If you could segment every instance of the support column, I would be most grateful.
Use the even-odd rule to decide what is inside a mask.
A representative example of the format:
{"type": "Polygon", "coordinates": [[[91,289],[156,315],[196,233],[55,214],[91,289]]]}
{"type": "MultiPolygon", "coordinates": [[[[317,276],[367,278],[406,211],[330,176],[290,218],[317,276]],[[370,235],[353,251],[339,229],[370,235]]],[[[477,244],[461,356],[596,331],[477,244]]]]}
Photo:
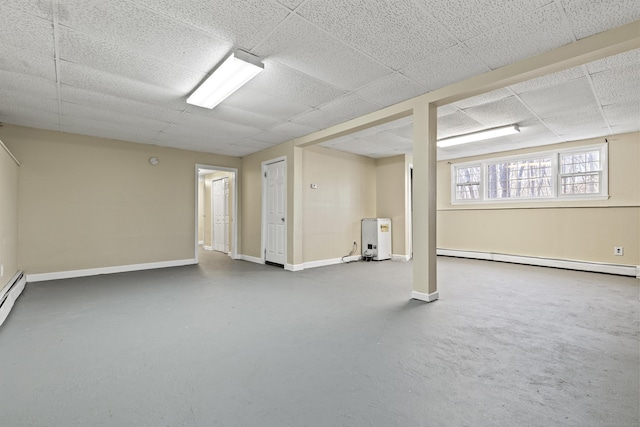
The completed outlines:
{"type": "Polygon", "coordinates": [[[413,116],[413,154],[414,158],[413,183],[413,287],[412,298],[423,301],[430,302],[438,300],[436,265],[436,183],[437,170],[436,155],[437,125],[437,107],[427,102],[421,102],[414,107],[413,116]]]}

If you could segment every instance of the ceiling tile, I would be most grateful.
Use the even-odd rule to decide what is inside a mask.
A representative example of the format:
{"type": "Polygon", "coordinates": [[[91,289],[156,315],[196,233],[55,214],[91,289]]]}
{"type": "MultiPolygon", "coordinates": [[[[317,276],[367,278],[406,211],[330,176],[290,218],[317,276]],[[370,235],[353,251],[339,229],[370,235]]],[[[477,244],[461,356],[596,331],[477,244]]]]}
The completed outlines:
{"type": "Polygon", "coordinates": [[[18,110],[10,112],[10,115],[4,115],[0,112],[0,123],[6,123],[15,125],[40,129],[59,131],[60,127],[58,121],[58,115],[56,114],[45,113],[44,115],[40,114],[36,111],[32,110],[18,110]]]}
{"type": "Polygon", "coordinates": [[[282,120],[257,114],[244,110],[221,104],[213,109],[208,109],[190,105],[186,111],[190,113],[219,120],[257,128],[262,129],[269,129],[278,124],[282,123],[282,120]]]}
{"type": "Polygon", "coordinates": [[[460,110],[453,104],[448,104],[443,106],[438,107],[437,112],[437,116],[440,117],[447,115],[452,114],[460,110]]]}
{"type": "Polygon", "coordinates": [[[581,66],[571,68],[530,80],[513,85],[508,88],[519,94],[539,89],[555,86],[581,77],[585,77],[585,72],[581,66]]]}
{"type": "Polygon", "coordinates": [[[488,71],[490,69],[485,65],[465,47],[461,45],[457,45],[445,51],[435,53],[426,60],[412,64],[401,70],[402,73],[416,82],[432,90],[434,90],[488,71]]]}
{"type": "Polygon", "coordinates": [[[518,147],[521,145],[529,144],[528,146],[540,144],[543,145],[562,142],[562,139],[541,121],[537,119],[532,119],[519,123],[520,133],[509,137],[512,142],[518,147]]]}
{"type": "Polygon", "coordinates": [[[576,36],[579,39],[601,32],[608,29],[617,27],[640,19],[640,6],[637,0],[608,0],[604,1],[584,0],[561,0],[567,17],[576,36]]]}
{"type": "Polygon", "coordinates": [[[174,133],[161,132],[155,135],[152,140],[152,144],[170,147],[179,148],[185,150],[204,151],[210,153],[214,153],[221,154],[221,147],[226,146],[225,137],[212,136],[211,134],[193,133],[187,133],[179,131],[175,131],[174,133]]]}
{"type": "Polygon", "coordinates": [[[242,109],[250,112],[272,118],[285,120],[309,110],[308,106],[287,101],[279,97],[267,94],[243,87],[225,100],[221,105],[227,105],[238,109],[242,109]]]}
{"type": "Polygon", "coordinates": [[[551,2],[551,0],[514,0],[497,2],[490,0],[419,0],[440,23],[457,38],[462,41],[467,40],[503,23],[525,15],[551,2]]]}
{"type": "Polygon", "coordinates": [[[39,97],[43,99],[57,99],[58,96],[56,83],[50,80],[45,79],[28,75],[4,71],[0,71],[0,88],[16,92],[39,97]]]}
{"type": "Polygon", "coordinates": [[[221,39],[230,42],[235,46],[250,49],[274,30],[278,24],[290,13],[285,9],[272,2],[263,0],[223,1],[218,1],[214,4],[209,0],[135,0],[140,4],[160,14],[169,16],[221,39]]]}
{"type": "Polygon", "coordinates": [[[182,110],[167,108],[153,104],[145,103],[114,96],[69,86],[62,85],[60,90],[61,92],[61,100],[67,103],[90,107],[96,109],[109,111],[129,115],[132,117],[138,117],[151,119],[155,119],[160,121],[171,122],[180,114],[182,110]]]}
{"type": "Polygon", "coordinates": [[[323,129],[349,120],[371,112],[376,111],[379,107],[353,94],[349,94],[324,105],[318,109],[312,110],[292,119],[293,122],[313,127],[317,127],[323,129]]]}
{"type": "Polygon", "coordinates": [[[590,85],[586,77],[582,77],[556,86],[532,91],[521,94],[520,96],[527,106],[533,110],[539,117],[543,118],[557,116],[572,111],[578,112],[595,108],[598,106],[590,85]]]}
{"type": "Polygon", "coordinates": [[[607,129],[607,125],[600,109],[597,108],[588,110],[576,111],[567,110],[570,112],[543,119],[545,124],[560,136],[575,135],[582,132],[600,129],[607,129]]]}
{"type": "Polygon", "coordinates": [[[264,131],[264,132],[251,136],[250,140],[254,141],[256,143],[260,143],[269,146],[281,143],[286,142],[292,139],[291,137],[285,135],[270,131],[264,131]]]}
{"type": "Polygon", "coordinates": [[[51,22],[2,5],[0,5],[0,39],[3,45],[6,45],[27,50],[46,58],[54,58],[54,47],[53,26],[51,22]]]}
{"type": "Polygon", "coordinates": [[[354,92],[364,99],[372,103],[384,107],[392,105],[420,95],[426,93],[427,89],[413,82],[401,74],[397,73],[393,73],[382,78],[354,92]]]}
{"type": "Polygon", "coordinates": [[[0,104],[0,122],[29,126],[29,122],[31,121],[48,124],[53,127],[59,123],[59,116],[57,112],[47,111],[44,109],[36,109],[32,108],[27,104],[26,108],[21,106],[8,104],[0,104]]]}
{"type": "Polygon", "coordinates": [[[418,0],[432,15],[445,28],[455,36],[459,40],[464,41],[484,32],[489,26],[481,14],[482,8],[479,1],[473,0],[418,0]]]}
{"type": "Polygon", "coordinates": [[[573,41],[570,33],[565,27],[561,16],[555,4],[551,3],[547,6],[536,10],[529,14],[503,24],[465,42],[465,45],[479,56],[481,60],[493,69],[518,61],[569,43],[573,41]]]}
{"type": "Polygon", "coordinates": [[[44,78],[52,81],[56,80],[55,62],[53,57],[34,55],[31,51],[24,49],[11,46],[7,44],[0,44],[0,70],[34,76],[44,78]]]}
{"type": "Polygon", "coordinates": [[[288,121],[281,124],[274,126],[270,130],[277,133],[289,136],[291,140],[291,138],[305,136],[319,130],[320,128],[310,126],[292,122],[288,121]]]}
{"type": "Polygon", "coordinates": [[[59,4],[59,24],[90,36],[94,40],[102,39],[113,45],[121,46],[144,55],[181,65],[185,68],[207,73],[213,69],[233,47],[232,43],[218,39],[197,29],[181,23],[167,16],[156,13],[130,1],[120,0],[69,0],[59,4]]]}
{"type": "Polygon", "coordinates": [[[104,138],[143,143],[149,143],[156,132],[146,129],[142,129],[136,126],[121,123],[115,128],[113,123],[98,120],[68,116],[61,116],[61,131],[104,138]]]}
{"type": "Polygon", "coordinates": [[[306,0],[277,0],[278,2],[279,3],[287,7],[292,10],[294,9],[304,2],[306,0]]]}
{"type": "Polygon", "coordinates": [[[635,130],[640,131],[640,100],[637,101],[624,103],[620,104],[606,105],[603,108],[605,116],[610,126],[619,126],[627,124],[632,127],[635,125],[635,130]]]}
{"type": "Polygon", "coordinates": [[[180,91],[129,79],[122,76],[114,75],[77,64],[61,61],[61,84],[66,85],[90,91],[123,98],[140,102],[153,104],[163,108],[170,108],[183,109],[187,107],[185,94],[180,91]]]}
{"type": "Polygon", "coordinates": [[[84,120],[86,119],[104,123],[105,127],[111,125],[116,132],[122,126],[144,130],[152,130],[157,132],[166,127],[170,123],[152,119],[143,118],[121,113],[75,104],[63,102],[61,107],[62,111],[63,123],[69,123],[64,118],[70,116],[76,119],[84,120]]]}
{"type": "Polygon", "coordinates": [[[474,132],[486,128],[483,125],[470,117],[463,112],[460,111],[446,116],[439,117],[437,125],[438,131],[438,139],[446,137],[474,132]]]}
{"type": "Polygon", "coordinates": [[[24,93],[12,90],[7,90],[0,87],[0,113],[8,107],[16,108],[26,110],[33,110],[55,114],[58,114],[59,110],[59,105],[57,100],[52,98],[44,98],[38,95],[24,93]]]}
{"type": "Polygon", "coordinates": [[[612,126],[611,125],[612,134],[616,134],[615,135],[624,133],[637,132],[639,131],[637,124],[633,123],[626,123],[622,125],[612,126]]]}
{"type": "Polygon", "coordinates": [[[339,39],[396,70],[412,63],[428,59],[432,53],[451,47],[457,42],[449,35],[428,15],[409,0],[379,1],[375,2],[360,0],[336,3],[324,0],[309,0],[298,9],[297,13],[339,39]],[[338,7],[340,12],[336,13],[338,7]]]}
{"type": "Polygon", "coordinates": [[[52,2],[44,0],[18,0],[20,1],[7,2],[6,5],[7,7],[15,9],[25,13],[31,15],[44,19],[51,20],[53,15],[52,10],[52,2]]]}
{"type": "Polygon", "coordinates": [[[282,24],[264,43],[259,45],[254,51],[258,56],[269,58],[342,89],[349,90],[354,90],[391,72],[389,69],[335,39],[298,16],[294,16],[282,24]]]}
{"type": "Polygon", "coordinates": [[[487,127],[496,127],[512,124],[516,124],[536,118],[522,103],[517,97],[512,96],[500,100],[469,108],[463,110],[468,116],[487,127]]]}
{"type": "Polygon", "coordinates": [[[301,72],[288,67],[268,59],[264,61],[265,69],[243,87],[278,97],[297,104],[305,105],[309,107],[317,107],[331,100],[346,94],[345,90],[335,87],[301,72]]]}
{"type": "Polygon", "coordinates": [[[62,60],[124,77],[132,80],[136,80],[180,91],[186,95],[206,77],[205,73],[191,70],[131,51],[125,48],[100,40],[92,39],[76,31],[62,28],[60,32],[60,56],[62,60]]]}
{"type": "Polygon", "coordinates": [[[640,100],[640,62],[633,64],[597,73],[591,76],[596,93],[600,101],[603,105],[616,104],[640,100]]]}
{"type": "Polygon", "coordinates": [[[263,130],[258,128],[220,120],[191,113],[185,112],[176,118],[173,124],[165,129],[164,132],[173,133],[173,129],[179,133],[184,131],[188,128],[192,128],[194,132],[212,135],[224,135],[229,136],[233,135],[237,138],[242,138],[247,137],[261,133],[263,130]],[[177,131],[178,128],[183,130],[177,131]]]}
{"type": "Polygon", "coordinates": [[[640,49],[634,49],[626,52],[608,57],[586,64],[586,68],[590,74],[593,74],[611,69],[625,66],[640,62],[640,49]]]}
{"type": "Polygon", "coordinates": [[[389,131],[389,132],[404,138],[407,139],[413,140],[413,124],[409,124],[390,130],[389,131]]]}
{"type": "Polygon", "coordinates": [[[512,93],[506,89],[503,88],[461,100],[452,104],[459,109],[463,109],[480,105],[489,103],[512,96],[512,93]]]}

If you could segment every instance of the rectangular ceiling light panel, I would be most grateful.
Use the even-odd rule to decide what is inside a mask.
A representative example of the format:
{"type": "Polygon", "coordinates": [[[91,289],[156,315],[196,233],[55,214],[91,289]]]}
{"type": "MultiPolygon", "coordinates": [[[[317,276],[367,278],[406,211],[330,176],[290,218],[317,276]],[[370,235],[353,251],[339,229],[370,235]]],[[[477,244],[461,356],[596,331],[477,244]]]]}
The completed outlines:
{"type": "Polygon", "coordinates": [[[437,142],[437,147],[446,147],[478,141],[519,133],[520,131],[518,125],[507,125],[509,126],[504,126],[456,136],[439,140],[437,142]]]}
{"type": "Polygon", "coordinates": [[[233,93],[263,70],[264,66],[257,57],[245,52],[238,51],[229,55],[199,87],[187,98],[187,103],[198,106],[211,109],[217,105],[233,93]]]}

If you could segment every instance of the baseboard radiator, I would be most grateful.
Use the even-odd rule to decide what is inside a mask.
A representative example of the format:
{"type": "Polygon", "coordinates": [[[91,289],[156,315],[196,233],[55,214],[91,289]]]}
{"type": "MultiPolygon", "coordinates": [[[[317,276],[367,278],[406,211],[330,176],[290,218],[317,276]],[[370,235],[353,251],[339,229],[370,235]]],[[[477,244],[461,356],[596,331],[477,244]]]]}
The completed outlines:
{"type": "Polygon", "coordinates": [[[15,302],[24,289],[26,284],[26,277],[23,272],[20,271],[15,274],[11,280],[0,292],[0,325],[2,325],[8,316],[15,302]]]}

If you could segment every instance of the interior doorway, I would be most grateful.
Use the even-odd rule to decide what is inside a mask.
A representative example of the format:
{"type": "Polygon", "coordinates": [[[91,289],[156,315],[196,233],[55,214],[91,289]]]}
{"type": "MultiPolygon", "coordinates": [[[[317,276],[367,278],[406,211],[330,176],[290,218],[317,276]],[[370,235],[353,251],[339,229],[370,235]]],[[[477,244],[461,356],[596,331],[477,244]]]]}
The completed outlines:
{"type": "Polygon", "coordinates": [[[262,163],[263,180],[262,203],[263,207],[262,216],[262,242],[263,258],[265,263],[285,267],[287,256],[287,249],[286,245],[287,235],[286,213],[287,207],[286,195],[287,195],[286,183],[287,177],[286,158],[276,158],[262,163]]]}
{"type": "Polygon", "coordinates": [[[216,251],[227,254],[234,259],[239,259],[237,243],[237,207],[238,199],[237,176],[237,169],[205,165],[196,165],[196,221],[195,258],[197,263],[199,250],[216,251]]]}

